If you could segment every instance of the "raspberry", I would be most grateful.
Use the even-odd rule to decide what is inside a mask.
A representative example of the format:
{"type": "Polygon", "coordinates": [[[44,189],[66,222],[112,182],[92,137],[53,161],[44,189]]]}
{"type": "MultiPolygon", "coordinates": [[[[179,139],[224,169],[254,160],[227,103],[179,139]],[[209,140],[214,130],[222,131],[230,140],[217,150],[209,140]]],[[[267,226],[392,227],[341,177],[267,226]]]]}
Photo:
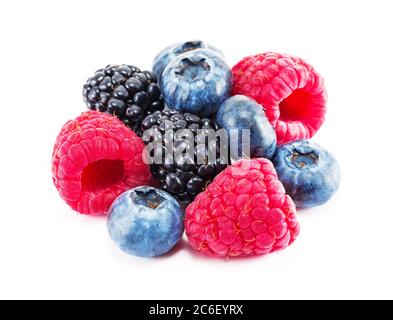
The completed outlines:
{"type": "Polygon", "coordinates": [[[242,94],[251,97],[263,106],[267,116],[276,131],[278,143],[281,144],[297,140],[310,138],[318,131],[325,119],[327,96],[323,78],[315,71],[313,67],[299,58],[288,55],[268,52],[264,54],[253,55],[243,59],[233,67],[233,94],[242,94]]]}
{"type": "Polygon", "coordinates": [[[77,118],[66,123],[57,138],[52,157],[52,169],[53,181],[61,196],[70,207],[82,214],[91,214],[96,215],[106,213],[115,198],[128,189],[145,184],[150,180],[149,166],[142,162],[142,152],[144,145],[140,138],[115,117],[94,111],[89,111],[82,114],[77,118]]]}
{"type": "Polygon", "coordinates": [[[285,248],[295,240],[299,232],[299,227],[296,217],[296,208],[291,198],[286,194],[273,166],[269,160],[260,158],[252,160],[248,159],[240,160],[220,173],[204,192],[200,193],[193,203],[189,205],[186,211],[185,227],[191,246],[205,255],[224,258],[267,254],[285,248]]]}

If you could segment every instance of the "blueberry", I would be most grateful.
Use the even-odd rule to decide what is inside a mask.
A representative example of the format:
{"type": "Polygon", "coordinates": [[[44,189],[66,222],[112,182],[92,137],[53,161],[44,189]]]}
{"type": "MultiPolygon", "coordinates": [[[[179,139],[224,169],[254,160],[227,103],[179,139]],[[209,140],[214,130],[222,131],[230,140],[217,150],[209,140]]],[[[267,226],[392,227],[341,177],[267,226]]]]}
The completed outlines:
{"type": "Polygon", "coordinates": [[[177,201],[166,192],[150,187],[139,187],[123,193],[120,197],[116,199],[110,209],[107,223],[110,236],[119,247],[124,251],[132,255],[143,257],[153,257],[162,255],[170,251],[180,240],[182,236],[184,228],[183,223],[183,213],[177,201]]]}
{"type": "Polygon", "coordinates": [[[184,112],[188,112],[204,116],[209,116],[215,113],[222,102],[229,97],[232,86],[232,76],[231,71],[227,64],[223,61],[222,57],[213,51],[206,49],[198,49],[183,54],[173,60],[164,70],[160,83],[163,96],[166,104],[171,108],[184,112]]]}
{"type": "Polygon", "coordinates": [[[195,41],[189,41],[182,43],[177,43],[167,47],[160,52],[155,58],[153,64],[153,71],[157,76],[159,80],[166,66],[174,59],[178,56],[187,52],[195,50],[204,48],[212,50],[221,55],[223,54],[219,50],[208,44],[202,41],[197,40],[195,41]]]}
{"type": "Polygon", "coordinates": [[[220,107],[217,114],[217,122],[220,127],[226,129],[229,137],[231,137],[231,146],[238,146],[238,154],[240,157],[243,148],[242,129],[248,129],[250,136],[250,150],[244,150],[251,152],[245,156],[256,158],[262,157],[270,159],[273,156],[276,149],[276,136],[275,131],[269,122],[262,107],[252,99],[241,95],[236,95],[226,100],[220,107]],[[237,132],[231,130],[238,130],[237,132]]]}
{"type": "Polygon", "coordinates": [[[329,200],[338,188],[340,183],[340,169],[338,164],[334,157],[326,150],[321,147],[317,144],[306,140],[297,141],[279,146],[273,158],[273,162],[276,168],[277,173],[285,188],[287,193],[292,197],[297,207],[302,208],[312,207],[324,204],[329,200]]]}

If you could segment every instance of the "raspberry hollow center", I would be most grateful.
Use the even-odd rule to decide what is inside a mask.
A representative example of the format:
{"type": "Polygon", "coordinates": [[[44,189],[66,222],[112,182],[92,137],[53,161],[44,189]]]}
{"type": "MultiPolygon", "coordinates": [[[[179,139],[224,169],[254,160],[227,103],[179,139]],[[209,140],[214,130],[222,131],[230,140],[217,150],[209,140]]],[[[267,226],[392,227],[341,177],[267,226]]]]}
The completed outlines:
{"type": "Polygon", "coordinates": [[[124,165],[124,161],[120,160],[110,160],[104,159],[91,163],[83,170],[81,182],[82,182],[82,190],[92,192],[100,190],[117,184],[123,180],[125,173],[124,165]]]}
{"type": "Polygon", "coordinates": [[[290,121],[299,121],[306,120],[312,116],[313,108],[313,100],[311,94],[301,89],[297,89],[279,104],[280,114],[280,119],[287,122],[290,121]]]}

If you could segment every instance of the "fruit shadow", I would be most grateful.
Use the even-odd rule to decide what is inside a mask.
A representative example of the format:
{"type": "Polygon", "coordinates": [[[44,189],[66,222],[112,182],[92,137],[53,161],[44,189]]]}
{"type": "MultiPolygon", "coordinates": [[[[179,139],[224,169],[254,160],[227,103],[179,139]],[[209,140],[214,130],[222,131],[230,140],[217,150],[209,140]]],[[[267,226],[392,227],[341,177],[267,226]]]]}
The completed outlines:
{"type": "MultiPolygon", "coordinates": [[[[258,259],[259,260],[263,261],[268,255],[257,256],[239,257],[223,258],[211,257],[204,255],[204,254],[193,249],[185,237],[183,237],[179,242],[172,250],[165,254],[159,257],[155,257],[154,260],[164,260],[173,257],[182,252],[188,253],[191,258],[196,260],[203,261],[231,263],[240,263],[258,259]]],[[[100,223],[105,222],[106,224],[107,216],[105,215],[90,216],[86,215],[77,215],[77,218],[84,221],[93,221],[96,223],[100,223]]],[[[309,209],[303,209],[306,212],[311,210],[309,209]]]]}
{"type": "Polygon", "coordinates": [[[220,258],[207,256],[202,253],[197,251],[193,249],[189,243],[189,242],[184,239],[181,241],[183,242],[181,250],[182,249],[184,249],[193,259],[203,261],[217,262],[232,263],[241,263],[246,262],[252,260],[263,260],[269,255],[256,256],[240,257],[236,257],[220,258]]]}
{"type": "Polygon", "coordinates": [[[106,215],[91,215],[75,214],[76,218],[84,222],[89,223],[106,223],[108,216],[106,215]]]}
{"type": "Polygon", "coordinates": [[[297,214],[301,215],[305,215],[312,214],[315,210],[315,208],[297,208],[296,211],[297,209],[297,214]]]}
{"type": "Polygon", "coordinates": [[[165,254],[161,256],[154,258],[160,260],[164,260],[164,259],[172,257],[178,254],[178,253],[184,251],[187,246],[187,242],[183,237],[179,242],[172,250],[165,254]]]}

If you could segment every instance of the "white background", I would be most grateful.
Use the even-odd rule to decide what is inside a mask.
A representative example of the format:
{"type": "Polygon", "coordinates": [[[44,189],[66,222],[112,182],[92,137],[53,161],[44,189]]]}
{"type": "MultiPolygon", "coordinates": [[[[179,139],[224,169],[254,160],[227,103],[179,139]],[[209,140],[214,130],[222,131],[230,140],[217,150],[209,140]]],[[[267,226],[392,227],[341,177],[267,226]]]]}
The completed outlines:
{"type": "Polygon", "coordinates": [[[1,112],[0,200],[0,298],[119,298],[123,299],[194,298],[270,299],[281,298],[393,298],[392,114],[393,66],[392,34],[393,26],[391,1],[204,1],[85,1],[0,1],[0,102],[1,112]],[[206,259],[193,254],[184,241],[171,256],[148,260],[124,255],[110,240],[106,230],[105,218],[84,217],[74,213],[62,202],[51,182],[50,157],[55,137],[64,122],[85,110],[81,95],[82,85],[95,70],[111,63],[129,63],[148,69],[155,54],[170,43],[192,39],[202,39],[221,48],[231,66],[246,55],[267,51],[286,52],[300,56],[314,65],[326,79],[329,95],[327,121],[314,139],[335,154],[342,167],[342,185],[336,196],[326,206],[299,212],[301,234],[293,246],[282,252],[259,258],[226,261],[206,259]]]}

